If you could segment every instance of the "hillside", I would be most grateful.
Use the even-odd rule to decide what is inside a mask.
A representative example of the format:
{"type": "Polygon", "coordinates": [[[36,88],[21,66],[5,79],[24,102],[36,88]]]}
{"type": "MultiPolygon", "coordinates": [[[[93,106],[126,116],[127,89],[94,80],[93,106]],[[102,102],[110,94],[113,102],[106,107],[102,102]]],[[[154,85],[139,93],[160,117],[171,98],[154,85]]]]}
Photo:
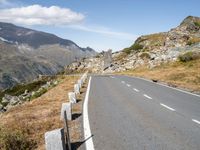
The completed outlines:
{"type": "Polygon", "coordinates": [[[0,59],[0,90],[4,89],[9,88],[19,83],[28,82],[37,78],[39,74],[48,75],[52,75],[57,73],[62,70],[63,70],[64,66],[69,64],[75,60],[86,57],[94,56],[96,53],[94,50],[88,47],[83,49],[73,42],[72,41],[60,38],[52,34],[47,33],[21,27],[19,27],[9,23],[5,23],[1,22],[0,25],[0,54],[1,52],[0,59]]]}
{"type": "Polygon", "coordinates": [[[132,69],[145,64],[149,66],[149,68],[153,68],[153,67],[158,65],[163,62],[173,61],[177,60],[178,56],[186,52],[191,51],[199,51],[200,35],[200,18],[198,17],[188,16],[183,20],[179,26],[167,32],[159,33],[148,35],[142,36],[137,39],[133,45],[129,47],[124,49],[120,54],[116,54],[116,56],[123,55],[124,55],[124,57],[120,57],[119,61],[123,62],[125,64],[123,65],[125,69],[132,69]]]}
{"type": "MultiPolygon", "coordinates": [[[[28,101],[20,105],[13,107],[8,111],[0,115],[0,149],[4,150],[5,149],[17,149],[21,150],[27,149],[31,150],[34,149],[43,150],[45,149],[44,136],[45,132],[58,128],[62,128],[64,125],[60,118],[61,107],[62,103],[69,101],[66,93],[67,93],[73,90],[73,86],[79,77],[77,76],[62,76],[58,77],[55,77],[55,80],[58,81],[58,85],[49,89],[47,92],[40,97],[36,98],[29,102],[28,101]]],[[[79,133],[80,131],[76,129],[79,127],[79,119],[74,120],[70,122],[69,127],[70,125],[71,140],[74,141],[80,140],[79,133]]],[[[81,103],[73,106],[73,111],[76,112],[81,111],[81,103]]]]}
{"type": "Polygon", "coordinates": [[[149,35],[145,35],[138,38],[133,45],[118,52],[112,53],[112,62],[109,67],[104,70],[103,67],[104,62],[104,58],[103,54],[99,54],[98,56],[91,58],[85,60],[80,62],[74,63],[66,68],[71,71],[78,72],[85,70],[96,73],[116,73],[134,75],[140,76],[152,79],[153,78],[177,86],[184,88],[184,87],[189,89],[193,91],[200,91],[200,79],[199,81],[200,73],[199,65],[200,55],[200,17],[187,16],[181,23],[178,27],[174,28],[167,32],[158,33],[149,35]]]}

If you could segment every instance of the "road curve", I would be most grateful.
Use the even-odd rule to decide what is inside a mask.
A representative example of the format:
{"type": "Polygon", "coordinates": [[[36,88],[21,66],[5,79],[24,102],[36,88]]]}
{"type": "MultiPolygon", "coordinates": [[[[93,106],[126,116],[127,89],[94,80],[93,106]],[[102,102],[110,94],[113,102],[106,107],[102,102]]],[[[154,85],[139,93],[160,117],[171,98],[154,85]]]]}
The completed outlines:
{"type": "Polygon", "coordinates": [[[94,150],[200,150],[200,97],[182,92],[154,83],[140,79],[123,76],[93,76],[91,80],[88,108],[90,128],[93,135],[94,150]]]}

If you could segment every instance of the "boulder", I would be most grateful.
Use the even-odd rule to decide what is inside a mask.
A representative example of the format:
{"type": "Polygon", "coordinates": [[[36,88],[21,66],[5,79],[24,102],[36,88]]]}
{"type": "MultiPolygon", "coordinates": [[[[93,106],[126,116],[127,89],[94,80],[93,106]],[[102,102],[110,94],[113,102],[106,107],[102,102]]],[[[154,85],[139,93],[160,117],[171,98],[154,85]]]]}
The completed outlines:
{"type": "Polygon", "coordinates": [[[3,96],[1,103],[3,104],[1,105],[7,106],[9,104],[9,100],[4,97],[3,96]]]}
{"type": "Polygon", "coordinates": [[[15,105],[19,103],[20,101],[20,100],[17,96],[13,96],[12,99],[11,99],[9,104],[11,105],[15,105]]]}

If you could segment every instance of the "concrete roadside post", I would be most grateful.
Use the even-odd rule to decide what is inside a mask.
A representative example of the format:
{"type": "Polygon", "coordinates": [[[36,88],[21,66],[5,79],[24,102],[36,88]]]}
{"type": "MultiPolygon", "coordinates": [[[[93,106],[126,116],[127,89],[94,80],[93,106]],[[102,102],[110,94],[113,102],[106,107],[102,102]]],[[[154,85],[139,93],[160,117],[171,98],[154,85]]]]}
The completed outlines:
{"type": "Polygon", "coordinates": [[[84,83],[86,78],[86,73],[84,73],[81,79],[82,79],[83,84],[84,83]]]}
{"type": "Polygon", "coordinates": [[[70,103],[74,104],[77,103],[76,96],[75,92],[69,92],[68,95],[70,103]]]}
{"type": "Polygon", "coordinates": [[[61,111],[61,115],[60,119],[63,120],[64,120],[64,111],[68,112],[67,113],[67,118],[68,120],[72,120],[72,112],[71,103],[69,102],[67,103],[63,103],[62,106],[61,111]]]}
{"type": "Polygon", "coordinates": [[[81,79],[79,80],[78,81],[79,88],[83,87],[82,86],[82,80],[81,79]]]}
{"type": "Polygon", "coordinates": [[[80,89],[78,84],[75,84],[74,86],[74,90],[75,94],[80,94],[80,89]]]}
{"type": "Polygon", "coordinates": [[[50,131],[45,133],[45,146],[46,150],[66,150],[65,139],[64,133],[64,129],[55,129],[57,130],[50,131]]]}

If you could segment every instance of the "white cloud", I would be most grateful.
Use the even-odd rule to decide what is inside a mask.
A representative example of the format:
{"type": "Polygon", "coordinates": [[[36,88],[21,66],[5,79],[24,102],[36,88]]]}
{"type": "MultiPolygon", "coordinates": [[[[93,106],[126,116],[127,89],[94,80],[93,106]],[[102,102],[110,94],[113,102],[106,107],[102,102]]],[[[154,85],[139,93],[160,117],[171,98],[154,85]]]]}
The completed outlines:
{"type": "Polygon", "coordinates": [[[138,36],[139,35],[134,35],[129,33],[123,32],[112,31],[111,29],[104,27],[94,26],[96,27],[92,26],[94,27],[89,27],[81,25],[72,25],[74,26],[69,26],[72,28],[84,31],[90,32],[97,33],[105,35],[114,37],[120,39],[131,40],[135,40],[138,36]]]}
{"type": "MultiPolygon", "coordinates": [[[[61,8],[57,6],[45,7],[38,5],[29,5],[31,6],[13,8],[5,9],[1,9],[0,12],[0,21],[16,23],[16,24],[25,25],[64,25],[75,24],[75,23],[83,21],[85,17],[83,14],[75,12],[67,8],[61,8]]],[[[0,0],[1,2],[6,1],[4,0],[0,0]]]]}

